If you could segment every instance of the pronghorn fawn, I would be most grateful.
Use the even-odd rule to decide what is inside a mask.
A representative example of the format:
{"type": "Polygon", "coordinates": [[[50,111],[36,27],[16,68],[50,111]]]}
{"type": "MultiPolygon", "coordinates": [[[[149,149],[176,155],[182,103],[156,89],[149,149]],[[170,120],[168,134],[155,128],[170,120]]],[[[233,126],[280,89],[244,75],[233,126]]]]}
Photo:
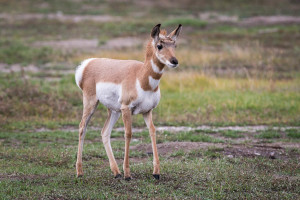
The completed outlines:
{"type": "Polygon", "coordinates": [[[79,140],[76,167],[78,177],[83,175],[82,162],[82,153],[84,140],[88,123],[97,107],[99,101],[108,109],[108,117],[101,132],[103,143],[109,160],[110,166],[115,178],[122,177],[113,153],[110,142],[110,137],[113,127],[122,113],[122,115],[125,131],[125,151],[123,167],[125,180],[131,180],[129,164],[129,147],[132,134],[132,115],[143,114],[144,119],[149,131],[151,139],[153,152],[153,175],[155,179],[159,179],[160,173],[160,166],[156,143],[156,134],[154,125],[152,119],[152,110],[158,105],[160,98],[159,82],[163,74],[165,65],[171,68],[178,67],[178,61],[175,56],[176,40],[182,28],[181,24],[172,32],[168,36],[165,30],[160,31],[160,23],[152,29],[151,36],[146,48],[145,63],[133,60],[118,60],[106,58],[91,58],[83,61],[78,67],[75,74],[76,83],[83,93],[83,112],[82,119],[79,126],[79,140]]]}

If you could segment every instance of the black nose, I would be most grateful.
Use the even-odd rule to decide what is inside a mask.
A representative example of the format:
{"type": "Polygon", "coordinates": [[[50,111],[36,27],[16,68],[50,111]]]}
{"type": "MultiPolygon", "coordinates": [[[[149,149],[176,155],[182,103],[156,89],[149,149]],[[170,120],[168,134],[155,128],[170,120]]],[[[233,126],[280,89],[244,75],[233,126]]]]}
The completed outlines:
{"type": "Polygon", "coordinates": [[[178,60],[174,57],[173,56],[170,60],[171,63],[175,65],[179,64],[178,63],[178,60]]]}

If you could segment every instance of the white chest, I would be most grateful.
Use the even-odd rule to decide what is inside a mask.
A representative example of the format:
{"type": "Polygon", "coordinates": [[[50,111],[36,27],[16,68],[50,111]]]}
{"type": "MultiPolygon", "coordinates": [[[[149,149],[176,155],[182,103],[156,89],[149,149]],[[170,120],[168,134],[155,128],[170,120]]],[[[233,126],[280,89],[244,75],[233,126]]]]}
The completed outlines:
{"type": "MultiPolygon", "coordinates": [[[[159,87],[157,91],[144,91],[141,87],[139,82],[137,79],[136,83],[137,95],[138,93],[137,99],[131,103],[130,107],[131,107],[133,114],[136,114],[145,113],[149,111],[157,106],[160,100],[161,94],[160,96],[160,91],[159,87]]],[[[155,88],[159,85],[158,84],[154,86],[156,87],[155,88]]]]}

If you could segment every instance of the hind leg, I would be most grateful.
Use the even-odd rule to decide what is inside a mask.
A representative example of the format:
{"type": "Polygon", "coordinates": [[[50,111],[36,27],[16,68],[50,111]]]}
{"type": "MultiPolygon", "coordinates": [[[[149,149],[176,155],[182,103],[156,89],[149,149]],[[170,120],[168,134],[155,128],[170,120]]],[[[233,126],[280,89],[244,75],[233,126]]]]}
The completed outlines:
{"type": "Polygon", "coordinates": [[[117,112],[108,110],[108,117],[101,132],[102,138],[103,143],[108,157],[109,159],[110,167],[115,177],[116,178],[121,177],[119,168],[118,167],[112,151],[110,140],[111,132],[113,127],[119,118],[120,116],[120,112],[117,112]]]}
{"type": "Polygon", "coordinates": [[[98,104],[98,100],[95,95],[93,96],[83,95],[83,107],[84,105],[82,119],[79,125],[79,140],[77,157],[76,168],[77,173],[77,177],[79,177],[83,175],[82,162],[82,157],[83,145],[86,132],[86,130],[88,123],[90,120],[93,114],[96,109],[98,104]]]}

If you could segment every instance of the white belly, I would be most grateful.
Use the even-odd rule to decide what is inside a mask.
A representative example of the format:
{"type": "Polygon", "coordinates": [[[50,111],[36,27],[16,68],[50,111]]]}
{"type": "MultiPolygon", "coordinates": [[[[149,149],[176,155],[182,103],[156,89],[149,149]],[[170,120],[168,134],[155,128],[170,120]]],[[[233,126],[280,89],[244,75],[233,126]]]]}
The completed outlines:
{"type": "Polygon", "coordinates": [[[96,84],[96,93],[97,97],[99,100],[103,105],[111,110],[118,111],[120,111],[121,106],[120,102],[120,98],[122,93],[122,88],[120,84],[117,84],[105,82],[100,82],[96,84]]]}
{"type": "MultiPolygon", "coordinates": [[[[97,97],[102,104],[109,109],[112,110],[119,112],[121,111],[121,103],[122,88],[121,84],[117,84],[105,82],[100,82],[96,84],[96,93],[97,97]]],[[[145,113],[151,110],[157,106],[159,102],[160,98],[160,92],[159,88],[156,92],[152,91],[144,91],[141,87],[139,82],[137,79],[136,83],[137,97],[133,102],[131,102],[129,106],[132,111],[132,114],[136,114],[145,113]]]]}

